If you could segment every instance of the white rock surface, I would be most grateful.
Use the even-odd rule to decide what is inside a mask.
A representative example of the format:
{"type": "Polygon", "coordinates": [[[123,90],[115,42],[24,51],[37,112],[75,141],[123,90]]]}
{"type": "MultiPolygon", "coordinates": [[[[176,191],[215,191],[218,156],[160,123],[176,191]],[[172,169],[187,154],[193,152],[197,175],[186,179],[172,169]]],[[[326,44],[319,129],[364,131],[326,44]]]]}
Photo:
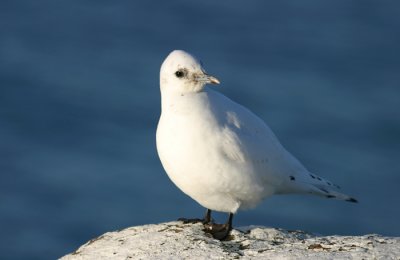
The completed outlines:
{"type": "Polygon", "coordinates": [[[180,222],[170,222],[161,224],[132,227],[119,231],[106,233],[97,238],[91,240],[72,253],[61,258],[65,260],[92,259],[227,259],[395,259],[400,260],[400,238],[383,237],[378,235],[352,236],[319,236],[299,231],[291,231],[272,228],[252,226],[233,230],[228,241],[222,242],[214,239],[204,232],[202,224],[184,224],[180,222]]]}

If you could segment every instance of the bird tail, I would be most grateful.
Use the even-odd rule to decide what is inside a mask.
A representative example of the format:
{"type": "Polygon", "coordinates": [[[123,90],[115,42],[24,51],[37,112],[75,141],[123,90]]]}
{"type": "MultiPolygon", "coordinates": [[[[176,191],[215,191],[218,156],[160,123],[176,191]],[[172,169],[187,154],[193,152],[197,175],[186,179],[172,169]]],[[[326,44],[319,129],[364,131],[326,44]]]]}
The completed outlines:
{"type": "Polygon", "coordinates": [[[340,189],[340,187],[332,182],[325,179],[309,172],[303,172],[302,174],[290,175],[287,181],[281,186],[285,187],[277,191],[277,194],[286,194],[295,193],[310,194],[332,199],[336,199],[354,203],[358,203],[358,200],[346,194],[336,191],[340,189]]]}
{"type": "Polygon", "coordinates": [[[309,185],[310,191],[310,193],[327,198],[329,198],[347,201],[347,202],[358,203],[358,200],[348,195],[334,190],[330,187],[312,184],[309,185]]]}
{"type": "Polygon", "coordinates": [[[330,198],[347,201],[347,202],[358,203],[358,200],[346,194],[336,191],[336,190],[341,188],[339,186],[321,177],[311,173],[309,173],[309,177],[310,182],[308,183],[312,186],[311,189],[312,193],[316,195],[322,196],[326,198],[330,198]]]}
{"type": "Polygon", "coordinates": [[[296,185],[297,192],[306,193],[324,197],[329,198],[347,201],[347,202],[358,203],[358,200],[350,196],[343,193],[336,191],[341,188],[337,185],[321,177],[311,173],[306,173],[308,174],[302,175],[305,177],[298,181],[302,185],[296,185]]]}

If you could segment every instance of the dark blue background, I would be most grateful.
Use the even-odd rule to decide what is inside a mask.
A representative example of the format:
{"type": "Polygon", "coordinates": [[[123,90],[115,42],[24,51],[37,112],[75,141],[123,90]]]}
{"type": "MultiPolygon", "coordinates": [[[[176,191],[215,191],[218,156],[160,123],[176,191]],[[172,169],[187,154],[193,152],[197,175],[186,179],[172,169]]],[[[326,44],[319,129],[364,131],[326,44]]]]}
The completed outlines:
{"type": "MultiPolygon", "coordinates": [[[[77,1],[44,0],[40,1],[1,0],[0,7],[0,250],[3,259],[53,259],[73,251],[84,242],[105,232],[130,226],[175,220],[179,217],[201,216],[204,210],[176,188],[163,171],[155,147],[155,132],[160,111],[159,66],[172,49],[185,49],[203,60],[206,70],[220,79],[219,91],[251,109],[268,123],[286,147],[312,171],[340,184],[344,191],[358,198],[361,203],[354,204],[305,196],[278,196],[267,200],[255,210],[239,212],[234,225],[261,225],[306,230],[323,234],[367,234],[400,235],[400,168],[399,164],[400,134],[400,5],[398,1],[211,1],[77,1]]],[[[225,216],[219,215],[216,219],[223,221],[225,216]]]]}

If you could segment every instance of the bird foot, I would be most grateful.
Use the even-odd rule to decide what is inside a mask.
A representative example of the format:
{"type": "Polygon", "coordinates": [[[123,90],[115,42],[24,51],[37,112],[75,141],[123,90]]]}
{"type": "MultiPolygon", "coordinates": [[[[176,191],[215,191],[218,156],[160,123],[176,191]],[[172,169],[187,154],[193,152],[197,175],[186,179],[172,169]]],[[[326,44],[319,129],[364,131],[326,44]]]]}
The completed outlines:
{"type": "Polygon", "coordinates": [[[202,219],[196,218],[192,219],[184,218],[179,218],[178,221],[182,221],[185,224],[192,224],[201,223],[205,225],[206,224],[208,224],[212,222],[210,221],[205,220],[207,219],[202,219]]]}
{"type": "Polygon", "coordinates": [[[204,224],[204,232],[211,234],[213,237],[214,238],[219,240],[222,241],[227,239],[229,234],[232,229],[229,224],[220,224],[210,223],[208,224],[204,224]]]}

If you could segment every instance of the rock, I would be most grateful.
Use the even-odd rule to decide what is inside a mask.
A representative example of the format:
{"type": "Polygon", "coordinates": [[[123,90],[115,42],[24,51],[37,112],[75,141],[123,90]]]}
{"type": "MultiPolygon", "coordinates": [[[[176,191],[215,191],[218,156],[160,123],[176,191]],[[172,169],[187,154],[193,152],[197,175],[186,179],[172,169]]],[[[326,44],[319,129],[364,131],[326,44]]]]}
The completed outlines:
{"type": "Polygon", "coordinates": [[[74,252],[61,258],[63,260],[94,259],[229,259],[307,259],[400,259],[400,238],[392,238],[375,235],[353,236],[320,236],[300,231],[292,231],[272,228],[252,226],[233,230],[227,241],[219,241],[204,233],[202,224],[184,224],[180,222],[169,222],[160,224],[139,226],[127,228],[120,231],[106,233],[89,241],[74,252]]]}

